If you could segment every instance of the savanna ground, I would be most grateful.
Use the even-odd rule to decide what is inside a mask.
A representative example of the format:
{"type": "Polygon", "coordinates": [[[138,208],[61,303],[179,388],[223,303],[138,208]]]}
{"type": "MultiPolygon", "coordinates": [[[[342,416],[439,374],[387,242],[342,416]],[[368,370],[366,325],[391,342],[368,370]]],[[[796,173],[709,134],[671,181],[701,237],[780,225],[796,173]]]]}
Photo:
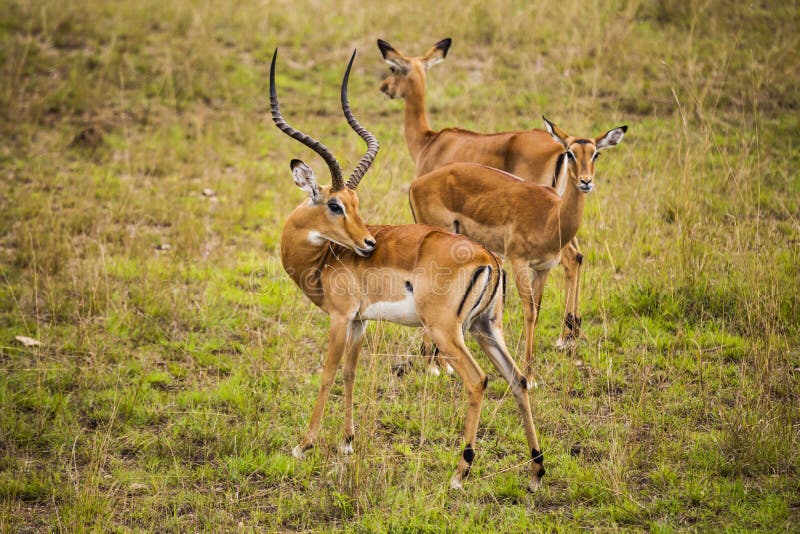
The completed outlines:
{"type": "MultiPolygon", "coordinates": [[[[262,530],[354,531],[723,530],[789,531],[800,528],[800,275],[800,123],[800,7],[796,1],[475,1],[407,2],[367,7],[351,1],[189,2],[1,1],[0,13],[0,527],[3,531],[262,530]],[[385,69],[374,41],[380,37],[415,55],[447,35],[455,40],[447,60],[429,72],[428,111],[433,128],[454,125],[485,131],[540,127],[543,113],[570,132],[593,135],[623,123],[631,126],[623,143],[603,156],[579,236],[586,256],[582,298],[585,334],[575,355],[554,350],[562,306],[561,272],[550,275],[539,329],[538,386],[531,396],[548,472],[541,492],[525,493],[529,457],[513,399],[484,354],[475,354],[492,379],[482,413],[476,461],[463,492],[449,491],[447,483],[458,456],[465,400],[459,380],[427,375],[422,364],[399,379],[390,370],[397,358],[418,352],[420,331],[383,324],[370,325],[356,383],[356,454],[344,459],[334,449],[341,435],[341,382],[334,387],[319,445],[304,463],[289,456],[305,429],[319,382],[328,321],[285,277],[276,254],[282,221],[304,194],[292,184],[287,161],[302,156],[328,181],[323,162],[273,128],[267,109],[267,64],[276,45],[281,48],[278,78],[284,113],[292,124],[324,140],[349,170],[364,148],[340,116],[337,87],[351,49],[359,50],[349,92],[354,111],[382,142],[382,151],[360,187],[362,213],[369,223],[410,223],[406,194],[414,170],[401,133],[402,102],[386,100],[376,88],[385,69]],[[16,336],[32,337],[42,345],[26,347],[16,336]]],[[[522,355],[521,310],[513,290],[506,313],[506,336],[515,355],[522,355]]]]}

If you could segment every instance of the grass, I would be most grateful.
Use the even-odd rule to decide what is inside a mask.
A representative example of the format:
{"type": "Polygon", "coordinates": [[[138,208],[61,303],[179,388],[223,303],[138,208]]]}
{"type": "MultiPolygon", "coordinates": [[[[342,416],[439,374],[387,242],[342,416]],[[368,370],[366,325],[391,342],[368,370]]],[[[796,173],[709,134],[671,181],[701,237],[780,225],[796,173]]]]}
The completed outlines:
{"type": "MultiPolygon", "coordinates": [[[[211,3],[207,2],[1,1],[0,6],[0,384],[0,530],[168,531],[211,530],[398,532],[631,530],[636,531],[792,531],[800,524],[800,299],[799,92],[800,11],[796,3],[711,1],[522,2],[518,1],[407,3],[366,10],[354,2],[211,3]],[[323,162],[277,132],[267,116],[267,64],[276,45],[282,49],[278,79],[286,119],[330,146],[347,168],[364,150],[338,112],[337,87],[350,50],[359,49],[349,92],[354,111],[382,142],[381,154],[360,188],[362,214],[369,222],[410,222],[405,192],[414,170],[401,136],[402,104],[386,101],[376,88],[383,68],[374,40],[380,36],[408,53],[421,53],[445,35],[455,40],[447,59],[429,74],[428,109],[433,127],[456,125],[486,131],[539,127],[543,113],[570,132],[594,134],[624,123],[631,127],[625,141],[603,159],[579,236],[587,258],[581,287],[585,335],[577,355],[556,352],[562,275],[555,271],[547,287],[539,333],[539,387],[531,395],[549,472],[539,493],[524,492],[527,456],[513,400],[484,355],[477,356],[492,378],[481,417],[476,463],[462,493],[446,489],[460,443],[465,398],[459,381],[415,371],[397,379],[390,370],[396,358],[416,353],[421,334],[389,324],[370,325],[356,383],[356,455],[345,459],[335,452],[342,422],[342,384],[335,385],[318,447],[303,463],[288,454],[304,432],[318,385],[328,322],[285,277],[276,252],[282,221],[303,196],[291,182],[287,161],[300,155],[323,175],[323,162]],[[21,334],[42,342],[28,348],[14,339],[21,334]]],[[[506,315],[507,338],[514,354],[522,354],[521,310],[512,291],[506,315]]]]}

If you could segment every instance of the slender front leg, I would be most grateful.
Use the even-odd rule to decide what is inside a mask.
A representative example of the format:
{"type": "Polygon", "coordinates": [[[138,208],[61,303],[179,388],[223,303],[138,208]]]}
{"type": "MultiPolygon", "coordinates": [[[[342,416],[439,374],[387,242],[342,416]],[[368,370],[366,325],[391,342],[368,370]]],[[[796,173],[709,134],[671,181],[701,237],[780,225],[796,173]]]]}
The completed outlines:
{"type": "MultiPolygon", "coordinates": [[[[544,288],[549,274],[549,270],[542,270],[536,271],[533,279],[532,284],[534,307],[535,312],[533,322],[533,328],[531,334],[533,337],[534,335],[541,309],[541,304],[544,288]]],[[[529,363],[530,369],[528,376],[529,380],[533,381],[532,362],[529,363]]],[[[529,390],[532,386],[532,384],[528,384],[529,390]]],[[[533,343],[535,347],[535,339],[533,343]]]]}
{"type": "Polygon", "coordinates": [[[350,329],[346,345],[346,353],[343,372],[345,398],[344,423],[344,433],[343,440],[339,447],[341,454],[351,454],[353,450],[352,442],[354,438],[353,409],[353,395],[354,381],[358,358],[364,334],[366,330],[366,322],[357,320],[350,323],[350,329]]]}
{"type": "Polygon", "coordinates": [[[538,322],[538,318],[540,313],[543,291],[549,274],[549,270],[541,270],[535,271],[535,275],[532,281],[533,298],[535,304],[535,308],[534,329],[538,322]]]}
{"type": "Polygon", "coordinates": [[[524,370],[526,378],[527,388],[531,389],[534,383],[532,365],[532,357],[534,346],[534,330],[536,319],[537,309],[534,303],[534,295],[532,287],[529,264],[525,259],[512,259],[511,262],[514,279],[521,301],[525,325],[525,350],[524,355],[525,365],[524,370]]]}
{"type": "Polygon", "coordinates": [[[561,262],[565,272],[565,309],[561,334],[556,342],[556,348],[563,350],[569,350],[576,346],[577,339],[580,335],[580,319],[578,311],[580,284],[580,271],[583,259],[576,237],[562,251],[561,262]]]}
{"type": "Polygon", "coordinates": [[[303,459],[305,451],[313,447],[320,428],[327,398],[334,380],[341,359],[344,351],[349,329],[349,320],[331,316],[328,351],[324,365],[321,386],[312,413],[308,431],[302,440],[292,451],[293,456],[298,459],[303,459]]]}

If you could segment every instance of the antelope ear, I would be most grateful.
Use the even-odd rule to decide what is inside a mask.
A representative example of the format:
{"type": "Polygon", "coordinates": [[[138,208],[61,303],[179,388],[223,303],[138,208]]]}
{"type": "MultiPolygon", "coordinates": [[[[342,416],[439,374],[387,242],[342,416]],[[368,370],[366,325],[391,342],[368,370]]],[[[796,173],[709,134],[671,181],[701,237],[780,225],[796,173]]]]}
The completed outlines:
{"type": "Polygon", "coordinates": [[[546,118],[547,117],[542,116],[545,123],[546,130],[552,137],[556,141],[562,145],[567,148],[566,138],[569,137],[567,133],[546,118]]]}
{"type": "Polygon", "coordinates": [[[452,38],[445,38],[436,43],[422,58],[423,65],[427,69],[443,61],[447,55],[447,54],[452,43],[452,38]]]}
{"type": "Polygon", "coordinates": [[[408,63],[402,55],[387,42],[378,38],[377,43],[383,58],[386,63],[399,69],[403,72],[407,72],[409,67],[408,63]]]}
{"type": "Polygon", "coordinates": [[[379,48],[384,59],[388,59],[386,55],[390,53],[399,54],[388,42],[384,40],[379,38],[377,40],[377,44],[379,48]]]}
{"type": "Polygon", "coordinates": [[[313,203],[318,204],[322,199],[314,172],[309,166],[299,159],[293,159],[290,164],[292,172],[294,183],[309,195],[313,203]]]}
{"type": "Polygon", "coordinates": [[[622,140],[624,135],[627,130],[627,125],[623,125],[623,126],[612,129],[596,138],[596,143],[597,150],[599,150],[612,147],[618,144],[622,140]]]}

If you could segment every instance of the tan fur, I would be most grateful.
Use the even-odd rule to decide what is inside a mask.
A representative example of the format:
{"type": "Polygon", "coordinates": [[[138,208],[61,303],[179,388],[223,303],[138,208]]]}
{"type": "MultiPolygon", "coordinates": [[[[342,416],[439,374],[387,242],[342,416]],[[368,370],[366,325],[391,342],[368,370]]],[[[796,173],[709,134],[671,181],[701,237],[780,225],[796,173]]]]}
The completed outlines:
{"type": "MultiPolygon", "coordinates": [[[[477,428],[487,377],[468,350],[463,335],[468,329],[511,387],[521,415],[529,448],[533,457],[529,489],[536,489],[544,471],[524,378],[507,349],[502,332],[503,278],[500,260],[482,246],[463,236],[456,236],[435,227],[422,225],[388,226],[366,226],[360,218],[356,182],[349,182],[346,188],[320,187],[312,169],[300,160],[294,160],[291,165],[294,182],[310,196],[288,216],[281,235],[281,257],[284,268],[310,300],[330,316],[329,342],[320,389],[311,416],[308,431],[292,453],[299,459],[315,444],[322,422],[326,402],[340,363],[344,357],[344,440],[340,448],[345,453],[352,452],[353,426],[353,383],[366,320],[382,319],[425,328],[447,361],[462,378],[467,396],[467,407],[464,426],[465,452],[461,455],[450,485],[457,489],[468,472],[474,455],[477,428]]],[[[271,69],[271,104],[274,122],[285,132],[294,130],[285,124],[280,114],[274,79],[276,52],[271,69]]],[[[293,136],[319,153],[321,145],[306,136],[293,136]]],[[[371,137],[351,115],[350,126],[366,139],[371,137]]],[[[347,73],[343,80],[342,96],[343,110],[349,110],[346,95],[347,73]]]]}
{"type": "MultiPolygon", "coordinates": [[[[421,176],[447,164],[460,161],[476,163],[507,171],[529,182],[544,185],[555,185],[558,157],[564,153],[564,146],[543,130],[535,129],[496,133],[480,133],[458,128],[445,128],[436,132],[430,128],[425,111],[425,95],[426,69],[432,55],[438,48],[433,48],[421,57],[406,56],[381,40],[379,45],[386,61],[392,65],[393,72],[380,83],[380,90],[391,98],[403,98],[405,102],[404,132],[407,146],[416,164],[416,176],[421,176]]],[[[579,334],[577,326],[569,322],[568,317],[578,318],[579,282],[582,255],[575,237],[561,256],[561,262],[565,270],[565,300],[564,325],[557,343],[559,347],[570,346],[579,334]]],[[[565,139],[567,133],[560,131],[565,139]]]]}
{"type": "Polygon", "coordinates": [[[599,147],[612,147],[621,140],[625,128],[612,130],[594,139],[571,137],[558,127],[548,122],[567,152],[574,155],[574,161],[568,164],[563,198],[559,196],[554,188],[526,182],[504,171],[478,164],[461,162],[448,164],[415,179],[412,183],[409,194],[412,210],[417,221],[455,230],[478,241],[493,252],[508,258],[512,266],[515,281],[522,300],[526,328],[525,369],[529,384],[533,384],[533,365],[534,335],[544,285],[550,269],[561,260],[563,252],[574,239],[581,224],[586,193],[593,188],[594,162],[599,147]]]}
{"type": "MultiPolygon", "coordinates": [[[[502,284],[499,259],[472,240],[425,225],[388,226],[366,226],[359,220],[357,194],[350,190],[331,193],[329,188],[321,188],[322,202],[306,201],[291,213],[284,226],[281,241],[281,255],[284,268],[308,297],[330,316],[330,335],[320,391],[312,413],[308,431],[293,453],[299,457],[316,442],[327,398],[341,360],[345,356],[345,423],[343,449],[354,437],[352,410],[352,389],[359,349],[364,332],[364,314],[372,305],[382,302],[400,302],[412,295],[419,322],[430,334],[445,359],[458,373],[464,382],[468,400],[463,440],[473,451],[486,376],[465,345],[463,331],[469,329],[512,388],[522,417],[529,448],[540,450],[522,374],[508,353],[502,334],[502,284]],[[348,216],[332,218],[327,212],[327,202],[334,195],[342,201],[348,216]],[[350,246],[362,247],[366,239],[373,239],[377,244],[369,257],[359,256],[350,246]],[[492,270],[470,287],[475,271],[487,267],[492,270]],[[341,245],[329,241],[333,235],[341,245]],[[309,240],[309,234],[320,237],[309,240]]],[[[458,488],[470,465],[462,456],[450,483],[458,488]]],[[[532,463],[530,489],[537,487],[543,471],[541,464],[532,463]]]]}
{"type": "Polygon", "coordinates": [[[416,175],[420,176],[446,164],[458,161],[468,161],[508,171],[528,181],[545,185],[551,185],[558,155],[563,152],[563,147],[552,139],[546,131],[537,129],[487,134],[453,127],[435,131],[430,128],[425,111],[426,66],[438,50],[434,46],[425,55],[417,57],[407,56],[392,48],[383,56],[386,62],[392,64],[393,71],[380,83],[380,90],[391,98],[403,98],[405,102],[404,132],[408,148],[416,164],[416,175]]]}

